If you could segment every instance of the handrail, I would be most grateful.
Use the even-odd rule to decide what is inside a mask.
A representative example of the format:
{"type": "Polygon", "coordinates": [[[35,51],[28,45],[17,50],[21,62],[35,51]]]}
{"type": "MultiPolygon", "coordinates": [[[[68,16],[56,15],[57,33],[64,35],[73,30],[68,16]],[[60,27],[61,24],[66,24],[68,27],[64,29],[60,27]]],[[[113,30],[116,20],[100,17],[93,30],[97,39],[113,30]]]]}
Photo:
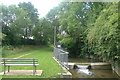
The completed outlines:
{"type": "Polygon", "coordinates": [[[61,49],[55,48],[62,52],[69,54],[68,52],[61,49]]]}

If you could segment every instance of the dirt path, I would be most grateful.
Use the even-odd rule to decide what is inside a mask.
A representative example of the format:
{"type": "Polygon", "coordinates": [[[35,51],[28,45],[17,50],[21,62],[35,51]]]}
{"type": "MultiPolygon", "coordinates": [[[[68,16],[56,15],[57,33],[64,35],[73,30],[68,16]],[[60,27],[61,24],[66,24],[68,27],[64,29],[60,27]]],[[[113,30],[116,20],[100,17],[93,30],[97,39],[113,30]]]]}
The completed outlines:
{"type": "Polygon", "coordinates": [[[13,59],[16,59],[29,55],[33,53],[28,53],[23,55],[22,55],[15,58],[13,59]]]}

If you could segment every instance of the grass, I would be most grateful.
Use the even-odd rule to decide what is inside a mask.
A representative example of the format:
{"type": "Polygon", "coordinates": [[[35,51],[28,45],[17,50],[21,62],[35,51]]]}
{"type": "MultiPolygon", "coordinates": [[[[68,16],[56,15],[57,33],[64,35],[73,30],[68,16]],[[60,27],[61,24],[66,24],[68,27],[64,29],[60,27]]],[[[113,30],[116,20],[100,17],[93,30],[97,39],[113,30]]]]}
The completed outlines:
{"type": "MultiPolygon", "coordinates": [[[[18,54],[12,55],[6,58],[13,58],[18,57],[21,53],[21,55],[26,54],[30,52],[32,54],[22,57],[23,58],[37,58],[39,60],[39,64],[41,65],[37,66],[37,70],[43,70],[43,72],[41,76],[36,76],[32,75],[34,76],[22,75],[16,75],[18,76],[14,75],[15,76],[8,75],[10,76],[6,75],[1,76],[4,78],[52,78],[57,77],[57,74],[60,73],[60,67],[58,63],[52,58],[53,56],[53,48],[47,47],[38,47],[40,48],[36,47],[38,48],[27,49],[17,53],[18,54]]],[[[11,66],[11,70],[32,70],[33,68],[33,66],[11,66]]]]}
{"type": "Polygon", "coordinates": [[[25,45],[27,46],[19,46],[15,47],[9,46],[4,46],[2,49],[2,51],[3,55],[1,55],[5,58],[11,58],[19,56],[26,53],[27,52],[28,53],[32,51],[33,49],[39,47],[37,46],[25,45]]]}

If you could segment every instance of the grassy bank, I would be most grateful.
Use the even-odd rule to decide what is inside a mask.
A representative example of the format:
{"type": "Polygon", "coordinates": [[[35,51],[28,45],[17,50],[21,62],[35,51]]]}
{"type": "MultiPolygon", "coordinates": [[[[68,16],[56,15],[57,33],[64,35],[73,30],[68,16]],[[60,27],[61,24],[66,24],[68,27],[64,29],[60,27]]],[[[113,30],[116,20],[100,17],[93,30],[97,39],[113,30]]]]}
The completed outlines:
{"type": "MultiPolygon", "coordinates": [[[[18,57],[21,53],[21,55],[29,53],[31,53],[31,54],[20,58],[36,58],[40,61],[39,62],[40,65],[38,67],[37,65],[37,70],[43,70],[43,72],[41,76],[25,76],[27,75],[23,76],[25,75],[21,76],[5,76],[4,74],[3,78],[50,78],[57,77],[57,73],[60,73],[60,67],[56,61],[52,58],[53,56],[53,49],[49,47],[38,47],[34,48],[30,48],[19,52],[14,55],[12,55],[8,57],[5,58],[13,58],[18,57]]],[[[33,68],[33,66],[11,66],[11,70],[32,70],[33,68]]]]}

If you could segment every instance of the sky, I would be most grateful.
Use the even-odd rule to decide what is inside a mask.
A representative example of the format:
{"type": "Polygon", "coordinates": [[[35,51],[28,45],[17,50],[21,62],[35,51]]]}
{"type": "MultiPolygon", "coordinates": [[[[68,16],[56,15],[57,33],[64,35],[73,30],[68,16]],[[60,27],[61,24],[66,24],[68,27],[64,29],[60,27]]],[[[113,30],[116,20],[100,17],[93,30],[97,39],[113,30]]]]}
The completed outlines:
{"type": "Polygon", "coordinates": [[[44,17],[50,10],[51,9],[56,6],[58,6],[58,4],[63,0],[0,0],[0,4],[8,5],[15,4],[17,5],[19,2],[30,2],[35,6],[33,7],[37,8],[39,15],[40,18],[44,17]]]}

